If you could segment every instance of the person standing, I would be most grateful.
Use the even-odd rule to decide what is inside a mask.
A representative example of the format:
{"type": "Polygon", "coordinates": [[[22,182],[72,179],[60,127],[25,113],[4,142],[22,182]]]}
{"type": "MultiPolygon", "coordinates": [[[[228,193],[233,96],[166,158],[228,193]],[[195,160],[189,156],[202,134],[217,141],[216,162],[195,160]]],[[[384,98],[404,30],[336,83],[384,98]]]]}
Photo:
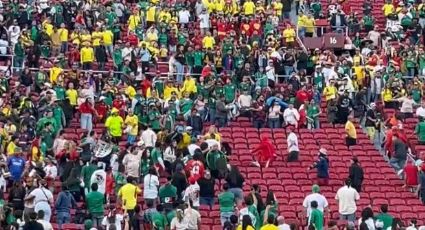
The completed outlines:
{"type": "MultiPolygon", "coordinates": [[[[73,196],[69,191],[67,186],[62,186],[62,190],[59,194],[55,203],[55,206],[57,221],[60,229],[62,225],[63,224],[70,223],[71,219],[71,217],[70,212],[72,208],[76,208],[77,206],[76,202],[73,196]]],[[[44,217],[44,212],[43,215],[44,217]]]]}
{"type": "Polygon", "coordinates": [[[299,152],[299,147],[298,138],[294,131],[292,127],[290,129],[290,132],[287,138],[288,154],[288,156],[287,161],[290,162],[296,161],[298,160],[299,152]]]}
{"type": "Polygon", "coordinates": [[[214,177],[213,179],[209,170],[206,170],[203,177],[198,180],[198,183],[200,187],[200,204],[203,205],[208,205],[211,209],[215,202],[214,199],[215,195],[214,188],[215,184],[215,180],[214,177]]]}
{"type": "Polygon", "coordinates": [[[39,187],[33,190],[25,199],[25,201],[29,201],[32,200],[35,205],[34,207],[34,211],[37,212],[41,210],[43,210],[45,215],[43,220],[50,221],[51,216],[52,214],[50,205],[53,204],[53,194],[48,190],[46,181],[44,180],[40,180],[39,185],[39,187]]]}
{"type": "Polygon", "coordinates": [[[329,183],[329,160],[327,157],[327,150],[323,148],[322,148],[319,150],[318,159],[313,165],[308,168],[308,170],[315,168],[317,169],[317,177],[318,177],[317,181],[319,185],[328,185],[329,183]]]}
{"type": "Polygon", "coordinates": [[[323,223],[324,217],[323,212],[318,209],[318,202],[314,200],[315,201],[311,201],[310,205],[311,209],[311,211],[308,222],[309,224],[314,226],[316,230],[323,230],[323,223]]]}
{"type": "Polygon", "coordinates": [[[121,187],[119,191],[118,192],[118,196],[122,202],[124,207],[123,207],[131,217],[134,215],[135,209],[137,205],[137,196],[142,192],[140,188],[136,185],[137,183],[136,179],[132,177],[127,177],[127,184],[121,187]]]}
{"type": "Polygon", "coordinates": [[[354,117],[350,115],[345,125],[346,136],[345,138],[347,147],[353,146],[356,145],[357,141],[357,133],[354,123],[353,125],[354,117]]]}
{"type": "Polygon", "coordinates": [[[381,209],[381,213],[376,216],[375,215],[376,223],[377,225],[379,221],[383,223],[383,228],[381,229],[387,229],[392,226],[393,218],[389,213],[388,215],[388,204],[382,204],[380,208],[381,209]]]}
{"type": "Polygon", "coordinates": [[[394,154],[390,160],[390,165],[396,170],[398,175],[400,175],[403,173],[403,169],[405,165],[407,159],[408,147],[406,143],[397,136],[399,135],[393,135],[392,140],[393,144],[394,154]]]}
{"type": "Polygon", "coordinates": [[[223,185],[223,192],[218,195],[218,202],[220,206],[220,219],[222,226],[223,226],[225,222],[230,220],[230,218],[234,213],[235,198],[234,194],[230,191],[229,190],[229,186],[226,182],[223,185]]]}
{"type": "Polygon", "coordinates": [[[328,207],[329,205],[327,200],[326,197],[321,194],[320,193],[320,189],[319,185],[315,184],[312,187],[312,193],[306,196],[303,202],[303,206],[305,209],[306,213],[306,217],[309,219],[310,216],[312,211],[311,203],[312,201],[316,201],[318,206],[317,205],[317,209],[324,213],[326,209],[327,210],[329,214],[329,209],[328,207]]]}
{"type": "Polygon", "coordinates": [[[42,224],[37,221],[37,213],[33,212],[32,211],[29,215],[30,219],[29,221],[25,223],[22,227],[22,230],[44,230],[44,228],[42,224]]]}
{"type": "Polygon", "coordinates": [[[89,192],[86,196],[86,205],[88,212],[91,216],[94,224],[96,226],[101,226],[101,222],[103,218],[104,212],[104,207],[105,199],[104,195],[100,192],[98,192],[98,184],[94,182],[91,186],[91,192],[89,192]]]}
{"type": "Polygon", "coordinates": [[[355,214],[357,209],[356,202],[356,201],[360,199],[360,195],[359,194],[352,186],[352,181],[348,178],[345,182],[345,186],[341,187],[337,192],[335,199],[336,199],[339,205],[339,208],[340,220],[347,220],[353,222],[354,222],[356,218],[355,214]]]}
{"type": "Polygon", "coordinates": [[[361,188],[364,177],[364,173],[362,167],[361,167],[357,157],[355,155],[350,162],[352,163],[349,169],[349,179],[350,179],[352,183],[352,187],[358,192],[360,193],[361,192],[361,188]]]}

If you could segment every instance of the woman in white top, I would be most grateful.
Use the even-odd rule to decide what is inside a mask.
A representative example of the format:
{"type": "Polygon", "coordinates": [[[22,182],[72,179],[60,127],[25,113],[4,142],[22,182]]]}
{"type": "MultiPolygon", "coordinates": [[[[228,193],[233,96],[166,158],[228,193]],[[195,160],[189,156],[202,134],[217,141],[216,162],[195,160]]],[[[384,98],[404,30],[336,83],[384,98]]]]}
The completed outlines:
{"type": "Polygon", "coordinates": [[[369,206],[362,210],[361,217],[359,220],[359,229],[362,229],[375,230],[375,228],[374,215],[372,210],[369,206]]]}
{"type": "Polygon", "coordinates": [[[185,230],[188,228],[188,224],[185,218],[184,217],[184,213],[182,209],[177,209],[176,211],[176,215],[172,220],[170,226],[170,230],[185,230]]]}
{"type": "Polygon", "coordinates": [[[296,127],[297,129],[298,125],[298,122],[300,118],[299,112],[293,106],[293,104],[289,104],[288,108],[285,110],[283,116],[284,116],[284,120],[287,125],[292,125],[296,127]]]}
{"type": "Polygon", "coordinates": [[[401,103],[401,105],[400,112],[404,114],[404,118],[411,118],[413,117],[413,113],[414,109],[413,108],[415,104],[416,104],[412,98],[412,95],[408,95],[408,96],[397,99],[396,100],[401,103]]]}
{"type": "Polygon", "coordinates": [[[158,178],[156,169],[153,167],[152,166],[149,170],[149,172],[144,178],[144,183],[143,196],[145,200],[155,200],[158,198],[158,194],[159,180],[158,178]]]}
{"type": "Polygon", "coordinates": [[[104,229],[110,229],[110,225],[114,225],[116,230],[121,230],[122,228],[122,223],[124,219],[124,216],[121,214],[116,214],[115,206],[111,206],[110,205],[108,214],[104,217],[101,223],[101,224],[107,228],[104,229]]]}
{"type": "Polygon", "coordinates": [[[43,219],[46,221],[50,221],[51,215],[52,214],[50,204],[53,204],[53,195],[50,190],[49,190],[45,187],[47,184],[45,180],[41,180],[38,188],[34,189],[31,193],[26,196],[25,201],[28,201],[33,200],[34,205],[34,211],[37,212],[40,210],[43,210],[45,215],[43,219]]]}
{"type": "Polygon", "coordinates": [[[281,108],[278,101],[274,101],[273,105],[269,108],[268,119],[268,124],[269,128],[279,128],[281,127],[280,118],[279,116],[282,115],[281,108]]]}

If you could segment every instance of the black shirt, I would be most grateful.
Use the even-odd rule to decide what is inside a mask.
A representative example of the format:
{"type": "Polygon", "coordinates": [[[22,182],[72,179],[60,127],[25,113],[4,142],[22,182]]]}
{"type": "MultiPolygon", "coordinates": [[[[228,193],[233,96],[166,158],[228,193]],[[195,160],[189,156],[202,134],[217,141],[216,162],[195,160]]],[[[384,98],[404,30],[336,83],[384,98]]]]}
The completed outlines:
{"type": "Polygon", "coordinates": [[[213,197],[215,196],[214,191],[215,180],[211,178],[211,179],[202,178],[198,180],[198,183],[200,187],[200,197],[213,197]]]}
{"type": "Polygon", "coordinates": [[[23,227],[23,230],[44,230],[44,229],[43,225],[37,222],[38,221],[31,221],[27,222],[23,227]]]}
{"type": "Polygon", "coordinates": [[[187,180],[185,175],[184,174],[180,172],[177,172],[173,174],[172,181],[172,185],[174,185],[177,189],[177,193],[180,199],[182,193],[187,187],[187,180]]]}
{"type": "Polygon", "coordinates": [[[375,122],[372,121],[367,118],[376,119],[376,115],[375,111],[374,111],[370,109],[369,109],[366,114],[366,118],[365,125],[367,127],[375,127],[375,122]]]}

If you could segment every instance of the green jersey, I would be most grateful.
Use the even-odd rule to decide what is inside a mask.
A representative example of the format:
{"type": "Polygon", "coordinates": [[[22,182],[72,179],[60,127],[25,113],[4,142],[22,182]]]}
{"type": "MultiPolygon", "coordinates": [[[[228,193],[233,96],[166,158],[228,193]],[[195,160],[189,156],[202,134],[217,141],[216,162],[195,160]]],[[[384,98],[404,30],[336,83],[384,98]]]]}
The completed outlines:
{"type": "Polygon", "coordinates": [[[182,98],[180,101],[180,105],[181,113],[184,114],[189,113],[193,106],[193,102],[189,97],[188,99],[182,98]]]}
{"type": "Polygon", "coordinates": [[[233,193],[228,191],[222,193],[218,195],[218,200],[220,207],[220,212],[232,212],[234,211],[235,201],[235,197],[233,193]]]}
{"type": "Polygon", "coordinates": [[[312,210],[309,217],[309,224],[313,225],[314,226],[316,230],[323,230],[323,221],[324,219],[323,212],[317,209],[312,209],[312,210]]]}
{"type": "Polygon", "coordinates": [[[194,66],[194,53],[189,51],[185,53],[185,60],[187,65],[191,67],[194,66]]]}
{"type": "Polygon", "coordinates": [[[424,142],[425,140],[425,122],[423,121],[421,122],[420,122],[416,125],[415,132],[418,137],[418,140],[422,142],[424,142]]]}
{"type": "Polygon", "coordinates": [[[236,96],[236,86],[233,84],[226,84],[223,88],[225,99],[227,103],[230,103],[234,101],[236,96]]]}
{"type": "Polygon", "coordinates": [[[100,215],[103,216],[104,212],[104,194],[101,193],[97,191],[92,191],[86,195],[86,206],[90,214],[100,215]]]}
{"type": "Polygon", "coordinates": [[[65,90],[62,86],[55,86],[54,89],[56,93],[56,98],[59,100],[65,100],[66,97],[65,90]]]}
{"type": "Polygon", "coordinates": [[[177,197],[177,188],[173,185],[170,183],[168,184],[166,184],[159,189],[159,191],[158,195],[161,203],[172,204],[175,200],[177,197]]]}
{"type": "Polygon", "coordinates": [[[160,128],[160,124],[159,120],[160,114],[157,110],[153,110],[148,113],[148,117],[150,125],[151,126],[153,130],[159,130],[160,128]]]}
{"type": "Polygon", "coordinates": [[[202,51],[195,51],[193,54],[194,62],[194,66],[201,66],[202,68],[203,64],[203,60],[205,55],[204,54],[202,51]]]}

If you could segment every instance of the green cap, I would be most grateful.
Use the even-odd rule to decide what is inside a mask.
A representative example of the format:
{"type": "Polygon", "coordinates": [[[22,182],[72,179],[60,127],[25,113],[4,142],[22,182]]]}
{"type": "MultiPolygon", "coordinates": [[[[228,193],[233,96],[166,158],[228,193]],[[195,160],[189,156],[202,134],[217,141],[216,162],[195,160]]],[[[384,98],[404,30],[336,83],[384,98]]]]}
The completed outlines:
{"type": "Polygon", "coordinates": [[[315,184],[312,186],[312,192],[315,193],[319,193],[320,192],[320,188],[319,185],[315,184]]]}
{"type": "Polygon", "coordinates": [[[93,228],[93,221],[89,219],[88,219],[84,221],[84,229],[87,230],[91,230],[89,229],[93,228]]]}

